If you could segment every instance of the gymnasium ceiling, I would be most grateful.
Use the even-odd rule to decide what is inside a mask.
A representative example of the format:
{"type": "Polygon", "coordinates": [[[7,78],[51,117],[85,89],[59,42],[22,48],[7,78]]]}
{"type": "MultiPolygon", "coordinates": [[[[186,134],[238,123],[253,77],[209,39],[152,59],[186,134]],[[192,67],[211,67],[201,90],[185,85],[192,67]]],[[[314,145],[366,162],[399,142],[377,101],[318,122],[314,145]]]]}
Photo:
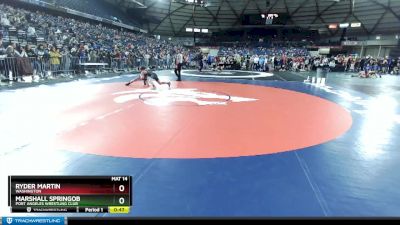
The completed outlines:
{"type": "Polygon", "coordinates": [[[147,18],[152,18],[143,25],[143,28],[149,30],[149,33],[176,36],[185,34],[185,27],[196,27],[207,28],[211,31],[217,31],[232,27],[241,28],[241,16],[245,14],[278,13],[288,13],[291,17],[286,25],[287,27],[296,26],[318,30],[322,33],[331,36],[338,35],[340,30],[329,30],[328,25],[332,23],[355,22],[361,22],[362,26],[359,28],[348,29],[348,33],[353,33],[368,35],[391,33],[400,33],[400,0],[272,0],[268,1],[264,0],[211,0],[207,1],[207,7],[193,6],[193,4],[183,4],[184,0],[106,0],[120,6],[122,10],[132,9],[143,14],[147,18]]]}

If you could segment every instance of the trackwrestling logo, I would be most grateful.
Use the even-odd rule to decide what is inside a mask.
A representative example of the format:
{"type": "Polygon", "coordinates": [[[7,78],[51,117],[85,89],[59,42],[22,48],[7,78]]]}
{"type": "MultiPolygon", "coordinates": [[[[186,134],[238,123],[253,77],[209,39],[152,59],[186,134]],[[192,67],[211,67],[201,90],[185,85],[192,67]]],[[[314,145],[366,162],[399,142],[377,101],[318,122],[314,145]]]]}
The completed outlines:
{"type": "Polygon", "coordinates": [[[64,225],[65,221],[64,217],[8,217],[2,219],[3,224],[12,224],[16,225],[25,224],[47,224],[64,225]]]}
{"type": "Polygon", "coordinates": [[[240,102],[246,102],[257,101],[258,99],[249,98],[227,95],[229,94],[214,92],[209,92],[201,91],[195,88],[190,88],[186,89],[182,89],[162,90],[162,91],[147,89],[139,89],[130,91],[126,91],[114,93],[111,95],[119,95],[114,98],[114,102],[119,103],[125,103],[129,101],[142,100],[145,104],[153,106],[181,105],[194,104],[198,106],[223,105],[227,105],[231,102],[237,103],[240,102]]]}

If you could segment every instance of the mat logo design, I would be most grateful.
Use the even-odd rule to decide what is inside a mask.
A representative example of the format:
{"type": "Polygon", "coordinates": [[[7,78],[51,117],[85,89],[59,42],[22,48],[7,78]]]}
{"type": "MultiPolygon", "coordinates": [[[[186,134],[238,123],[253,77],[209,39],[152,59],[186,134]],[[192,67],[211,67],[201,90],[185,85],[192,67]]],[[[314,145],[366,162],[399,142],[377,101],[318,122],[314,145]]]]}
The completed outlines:
{"type": "Polygon", "coordinates": [[[241,97],[235,96],[231,96],[227,94],[215,92],[210,91],[210,92],[201,91],[193,88],[183,89],[161,90],[140,89],[115,93],[112,95],[119,95],[114,98],[114,102],[119,103],[125,103],[131,101],[142,99],[145,104],[153,106],[164,106],[177,104],[182,103],[193,103],[199,106],[222,105],[227,105],[231,102],[237,103],[242,102],[247,102],[256,101],[259,99],[241,97]]]}
{"type": "Polygon", "coordinates": [[[10,217],[6,219],[7,224],[12,224],[13,220],[13,218],[10,218],[10,217]]]}
{"type": "Polygon", "coordinates": [[[234,73],[229,71],[210,71],[207,73],[214,75],[234,75],[234,73]]]}

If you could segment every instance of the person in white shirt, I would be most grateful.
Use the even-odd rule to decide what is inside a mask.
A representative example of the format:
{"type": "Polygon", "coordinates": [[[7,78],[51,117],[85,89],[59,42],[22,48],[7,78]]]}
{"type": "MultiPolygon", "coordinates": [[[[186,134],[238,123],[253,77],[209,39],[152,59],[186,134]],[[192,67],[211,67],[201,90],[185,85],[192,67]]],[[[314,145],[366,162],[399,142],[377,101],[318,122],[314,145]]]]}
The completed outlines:
{"type": "Polygon", "coordinates": [[[27,35],[31,37],[34,36],[35,36],[36,32],[35,28],[31,26],[29,26],[27,30],[27,35]]]}
{"type": "Polygon", "coordinates": [[[26,52],[24,47],[20,47],[20,49],[19,56],[22,57],[27,58],[28,56],[26,52]]]}
{"type": "Polygon", "coordinates": [[[250,60],[249,61],[250,70],[253,70],[254,64],[254,56],[251,56],[250,60]]]}
{"type": "Polygon", "coordinates": [[[257,54],[254,58],[254,61],[253,70],[258,70],[259,62],[259,58],[257,54]]]}
{"type": "Polygon", "coordinates": [[[148,67],[149,66],[149,62],[151,57],[150,54],[147,53],[144,55],[145,67],[148,67]]]}
{"type": "Polygon", "coordinates": [[[166,64],[167,62],[167,69],[170,69],[171,63],[171,56],[169,52],[166,57],[166,62],[167,60],[166,64]]]}
{"type": "Polygon", "coordinates": [[[2,25],[5,27],[10,27],[11,25],[9,20],[6,15],[4,15],[0,18],[1,24],[2,25]]]}

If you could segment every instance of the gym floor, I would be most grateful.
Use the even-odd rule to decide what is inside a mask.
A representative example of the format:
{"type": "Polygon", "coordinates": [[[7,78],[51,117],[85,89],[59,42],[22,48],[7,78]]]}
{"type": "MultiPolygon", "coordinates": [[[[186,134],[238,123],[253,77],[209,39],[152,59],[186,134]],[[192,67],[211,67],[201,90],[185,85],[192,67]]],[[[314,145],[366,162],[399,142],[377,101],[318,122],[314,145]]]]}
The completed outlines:
{"type": "MultiPolygon", "coordinates": [[[[158,71],[160,79],[173,81],[171,90],[161,85],[157,91],[144,87],[140,81],[129,88],[123,84],[137,75],[113,76],[47,84],[2,86],[0,94],[0,194],[0,215],[11,215],[7,206],[7,175],[133,175],[133,206],[129,216],[239,217],[300,216],[400,216],[400,142],[398,138],[400,134],[400,77],[389,75],[374,79],[357,78],[345,73],[330,73],[325,87],[302,82],[312,73],[281,72],[272,74],[262,73],[226,71],[222,73],[210,72],[183,71],[183,82],[176,82],[172,71],[158,71]]],[[[88,214],[87,216],[111,216],[107,214],[88,214]]]]}

